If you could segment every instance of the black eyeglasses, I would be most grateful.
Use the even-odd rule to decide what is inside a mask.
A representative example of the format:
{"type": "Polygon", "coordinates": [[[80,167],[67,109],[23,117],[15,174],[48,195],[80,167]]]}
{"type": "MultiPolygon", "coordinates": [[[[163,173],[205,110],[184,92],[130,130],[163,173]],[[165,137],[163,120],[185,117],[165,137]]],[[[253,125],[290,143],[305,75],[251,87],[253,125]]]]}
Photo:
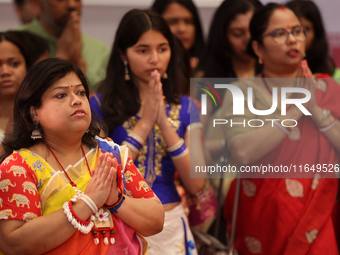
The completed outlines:
{"type": "Polygon", "coordinates": [[[289,31],[283,28],[279,28],[274,30],[263,36],[264,37],[270,35],[271,35],[276,42],[281,45],[281,44],[285,44],[288,40],[289,36],[289,34],[292,34],[297,41],[305,41],[306,39],[307,34],[306,29],[302,26],[294,26],[291,31],[289,31]]]}

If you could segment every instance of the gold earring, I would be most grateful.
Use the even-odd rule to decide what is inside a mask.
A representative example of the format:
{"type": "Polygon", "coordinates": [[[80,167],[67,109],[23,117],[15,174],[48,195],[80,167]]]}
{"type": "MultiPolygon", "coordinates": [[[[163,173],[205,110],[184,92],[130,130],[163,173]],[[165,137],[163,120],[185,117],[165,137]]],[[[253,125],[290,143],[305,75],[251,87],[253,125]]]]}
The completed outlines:
{"type": "Polygon", "coordinates": [[[168,76],[166,72],[165,72],[162,77],[164,79],[168,79],[168,76]]]}
{"type": "Polygon", "coordinates": [[[263,60],[260,58],[258,58],[258,62],[259,64],[263,64],[263,60]]]}
{"type": "Polygon", "coordinates": [[[125,79],[126,81],[130,80],[129,69],[128,71],[127,63],[128,65],[127,61],[124,61],[125,73],[125,79]]]}

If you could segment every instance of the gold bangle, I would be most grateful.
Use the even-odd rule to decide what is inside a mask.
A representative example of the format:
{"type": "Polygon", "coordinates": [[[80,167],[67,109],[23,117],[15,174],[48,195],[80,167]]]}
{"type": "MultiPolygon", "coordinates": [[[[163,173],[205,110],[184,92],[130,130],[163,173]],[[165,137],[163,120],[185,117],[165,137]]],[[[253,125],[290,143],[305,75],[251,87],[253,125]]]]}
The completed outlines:
{"type": "Polygon", "coordinates": [[[128,142],[127,141],[123,141],[122,144],[122,145],[126,145],[129,149],[137,154],[139,154],[139,150],[134,146],[128,142]]]}
{"type": "Polygon", "coordinates": [[[129,136],[135,139],[141,144],[143,145],[145,142],[141,137],[132,131],[129,131],[128,133],[128,137],[129,136]]]}
{"type": "Polygon", "coordinates": [[[177,156],[172,157],[171,156],[172,160],[177,160],[186,156],[189,152],[188,148],[186,148],[182,153],[177,156]]]}
{"type": "Polygon", "coordinates": [[[172,146],[167,148],[167,151],[170,152],[174,151],[181,147],[183,145],[184,141],[181,137],[177,143],[172,146]]]}

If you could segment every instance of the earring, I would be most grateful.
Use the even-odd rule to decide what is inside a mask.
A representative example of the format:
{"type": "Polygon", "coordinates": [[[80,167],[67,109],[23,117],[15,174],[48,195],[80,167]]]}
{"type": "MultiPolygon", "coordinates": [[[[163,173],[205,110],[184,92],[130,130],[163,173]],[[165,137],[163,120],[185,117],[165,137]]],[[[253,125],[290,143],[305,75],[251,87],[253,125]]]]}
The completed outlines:
{"type": "Polygon", "coordinates": [[[166,72],[165,72],[162,77],[164,79],[168,79],[168,76],[166,72]]]}
{"type": "Polygon", "coordinates": [[[263,64],[263,60],[260,58],[259,57],[258,62],[259,64],[263,64]]]}
{"type": "Polygon", "coordinates": [[[36,139],[41,139],[42,137],[42,135],[39,129],[38,128],[39,122],[36,120],[34,120],[33,123],[35,125],[35,129],[33,130],[31,135],[31,139],[35,140],[36,139]]]}
{"type": "Polygon", "coordinates": [[[127,61],[124,61],[125,73],[125,79],[126,81],[130,80],[129,71],[127,65],[128,64],[127,61]]]}

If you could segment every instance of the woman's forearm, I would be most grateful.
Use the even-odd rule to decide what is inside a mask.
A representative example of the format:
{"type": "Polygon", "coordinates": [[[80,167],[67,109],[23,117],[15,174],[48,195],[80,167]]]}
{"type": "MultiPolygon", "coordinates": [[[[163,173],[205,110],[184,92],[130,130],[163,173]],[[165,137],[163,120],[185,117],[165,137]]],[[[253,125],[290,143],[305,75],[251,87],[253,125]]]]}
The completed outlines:
{"type": "MultiPolygon", "coordinates": [[[[251,130],[240,138],[234,141],[231,148],[231,153],[236,162],[242,165],[248,165],[253,163],[259,160],[273,150],[284,140],[287,135],[284,131],[272,122],[270,122],[262,127],[251,130]]],[[[286,116],[285,119],[291,119],[298,120],[302,115],[300,111],[295,107],[291,107],[286,116]]]]}
{"type": "MultiPolygon", "coordinates": [[[[191,178],[190,175],[190,166],[199,165],[205,165],[204,154],[202,147],[201,136],[201,129],[194,129],[194,130],[186,132],[184,140],[189,152],[186,156],[178,159],[173,159],[173,162],[177,171],[178,171],[180,178],[183,183],[185,188],[189,193],[194,194],[202,190],[204,183],[205,178],[191,178]],[[193,137],[192,142],[195,143],[194,146],[190,146],[191,142],[190,137],[193,137]],[[190,164],[190,159],[194,159],[194,164],[190,164]]],[[[162,134],[166,143],[168,148],[176,144],[180,139],[180,138],[169,122],[166,122],[161,128],[162,134]]],[[[195,169],[191,169],[193,171],[195,169]]]]}
{"type": "Polygon", "coordinates": [[[163,206],[160,201],[157,197],[151,198],[134,198],[126,197],[124,202],[123,202],[116,215],[118,217],[125,223],[140,233],[144,236],[148,236],[156,234],[162,231],[164,222],[164,210],[163,206]]]}

